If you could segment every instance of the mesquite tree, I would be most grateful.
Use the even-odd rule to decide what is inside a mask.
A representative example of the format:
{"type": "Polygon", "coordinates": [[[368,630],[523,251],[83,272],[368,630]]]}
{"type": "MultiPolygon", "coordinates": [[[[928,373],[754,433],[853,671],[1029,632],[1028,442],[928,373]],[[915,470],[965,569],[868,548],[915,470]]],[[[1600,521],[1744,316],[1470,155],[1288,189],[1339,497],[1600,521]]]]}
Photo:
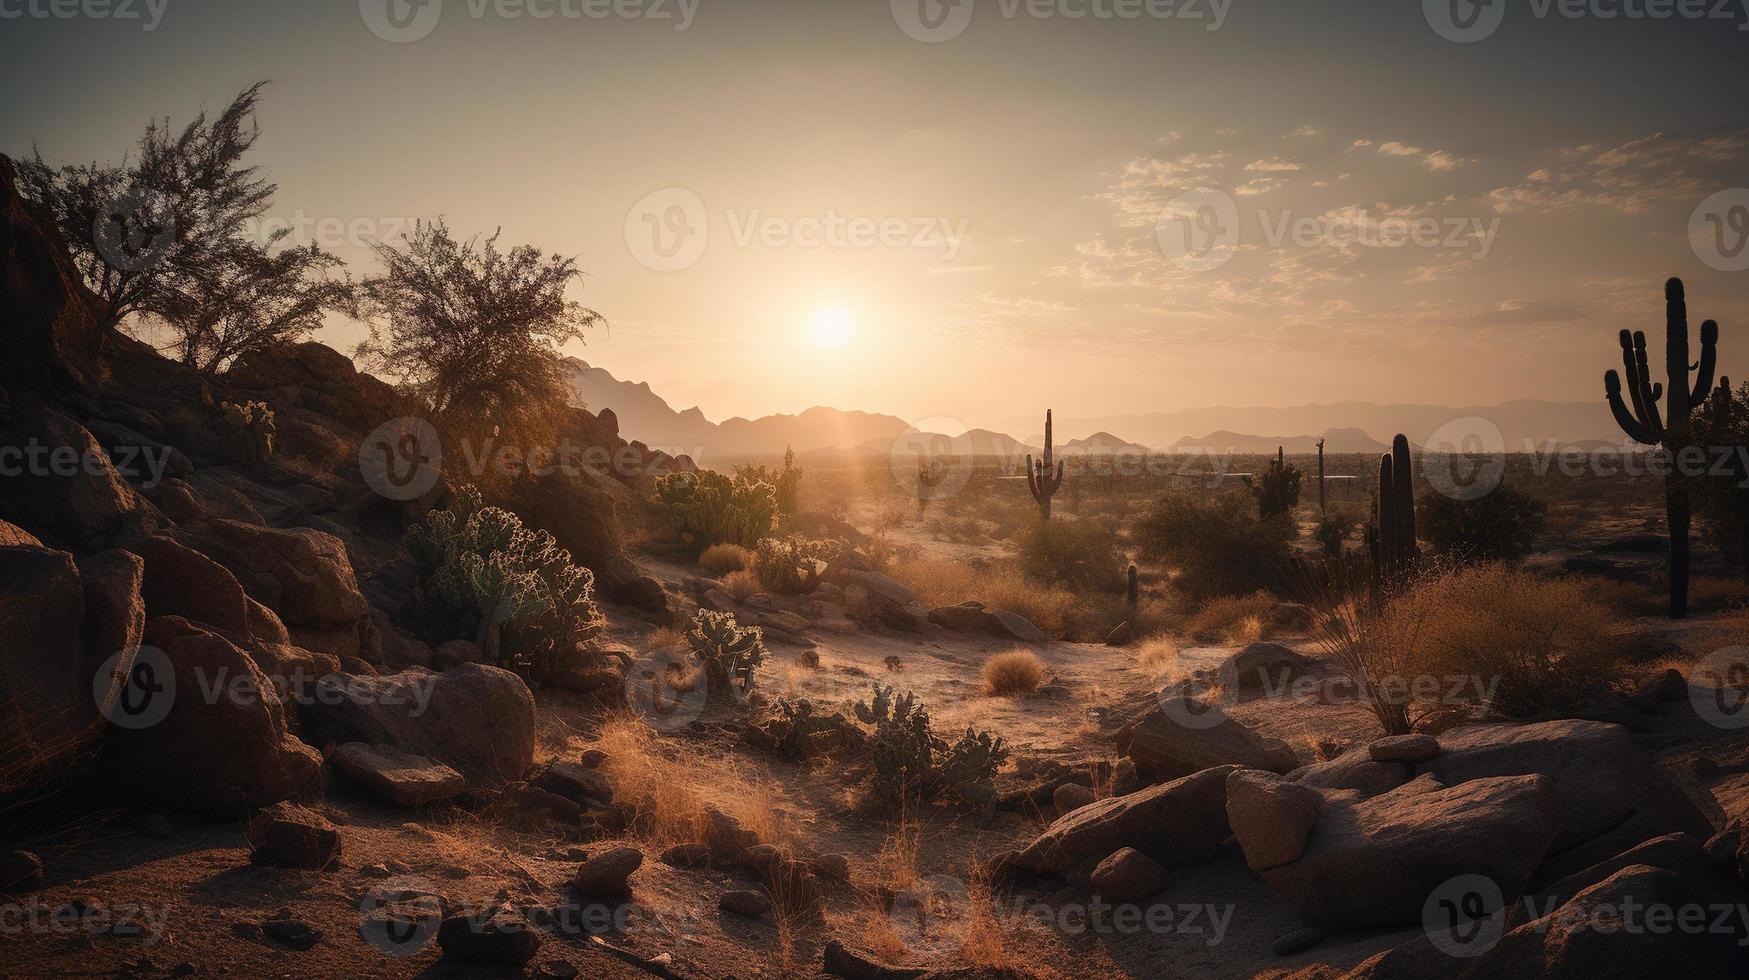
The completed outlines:
{"type": "MultiPolygon", "coordinates": [[[[1606,397],[1618,424],[1632,441],[1659,448],[1673,456],[1681,451],[1691,410],[1711,393],[1716,365],[1717,323],[1710,319],[1701,324],[1701,356],[1694,365],[1689,362],[1688,324],[1684,288],[1680,279],[1672,278],[1666,282],[1666,368],[1668,385],[1651,382],[1645,333],[1621,330],[1620,337],[1628,399],[1623,398],[1624,378],[1612,370],[1605,374],[1606,397]],[[1657,403],[1667,397],[1662,417],[1657,403]],[[1691,386],[1689,373],[1698,372],[1691,386]]],[[[1688,483],[1673,469],[1666,479],[1666,500],[1670,545],[1670,617],[1686,618],[1688,603],[1691,508],[1688,483]]]]}

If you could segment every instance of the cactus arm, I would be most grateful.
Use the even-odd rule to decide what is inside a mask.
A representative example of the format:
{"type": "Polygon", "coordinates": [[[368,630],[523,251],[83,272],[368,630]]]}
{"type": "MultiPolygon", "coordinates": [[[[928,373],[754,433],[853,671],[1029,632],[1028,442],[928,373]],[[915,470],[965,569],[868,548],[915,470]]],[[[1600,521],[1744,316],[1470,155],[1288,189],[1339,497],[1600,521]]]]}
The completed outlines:
{"type": "MultiPolygon", "coordinates": [[[[1644,397],[1645,390],[1636,357],[1632,332],[1623,328],[1619,335],[1623,364],[1623,376],[1626,380],[1626,388],[1631,404],[1631,416],[1637,425],[1642,425],[1645,418],[1644,397]]],[[[1616,373],[1612,371],[1606,375],[1606,390],[1608,386],[1607,377],[1616,373]]]]}
{"type": "Polygon", "coordinates": [[[1642,424],[1629,410],[1623,400],[1621,380],[1615,371],[1606,372],[1605,380],[1606,396],[1611,410],[1618,424],[1629,438],[1642,444],[1655,445],[1660,441],[1656,435],[1642,424]]]}
{"type": "Polygon", "coordinates": [[[1646,339],[1643,332],[1635,332],[1633,336],[1636,370],[1639,384],[1636,405],[1640,408],[1639,417],[1645,427],[1655,432],[1663,433],[1664,425],[1657,404],[1663,394],[1663,384],[1650,381],[1646,339]]]}
{"type": "Polygon", "coordinates": [[[1064,480],[1066,462],[1058,460],[1057,467],[1054,480],[1050,484],[1049,489],[1052,496],[1060,488],[1064,480]]]}
{"type": "Polygon", "coordinates": [[[1040,489],[1038,483],[1038,478],[1033,455],[1027,454],[1026,473],[1029,491],[1035,500],[1039,499],[1040,489]]]}
{"type": "Polygon", "coordinates": [[[1672,278],[1666,284],[1667,315],[1666,320],[1666,364],[1668,383],[1666,415],[1671,425],[1676,426],[1688,418],[1692,402],[1688,376],[1689,366],[1689,345],[1687,311],[1683,285],[1680,279],[1672,278]]]}
{"type": "Polygon", "coordinates": [[[1708,320],[1701,325],[1701,355],[1698,365],[1698,373],[1691,391],[1690,405],[1698,405],[1705,401],[1712,390],[1717,360],[1716,348],[1718,337],[1718,325],[1716,321],[1708,320]]]}

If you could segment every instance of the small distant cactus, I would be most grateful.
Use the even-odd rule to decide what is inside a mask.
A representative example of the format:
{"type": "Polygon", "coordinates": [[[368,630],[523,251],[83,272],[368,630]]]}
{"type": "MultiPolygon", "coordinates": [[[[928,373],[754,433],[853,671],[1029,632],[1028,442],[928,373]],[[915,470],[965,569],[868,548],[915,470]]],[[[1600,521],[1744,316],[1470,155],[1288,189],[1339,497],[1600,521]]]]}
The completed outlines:
{"type": "Polygon", "coordinates": [[[920,452],[917,456],[917,465],[916,478],[918,486],[917,495],[919,515],[923,513],[933,496],[933,491],[945,482],[948,475],[948,467],[939,459],[928,459],[920,452]]]}
{"type": "Polygon", "coordinates": [[[1374,521],[1369,536],[1374,562],[1376,581],[1383,586],[1391,586],[1401,581],[1409,572],[1418,554],[1411,453],[1406,435],[1398,434],[1393,441],[1392,453],[1381,455],[1377,482],[1374,521]]]}
{"type": "Polygon", "coordinates": [[[875,773],[874,790],[884,800],[896,803],[907,801],[929,804],[944,800],[975,805],[987,805],[996,799],[992,779],[1009,754],[1002,738],[969,728],[952,744],[935,733],[927,710],[910,691],[899,695],[892,687],[875,684],[870,699],[854,706],[857,719],[874,729],[869,741],[875,773]]]}
{"type": "Polygon", "coordinates": [[[733,613],[700,609],[685,637],[705,672],[711,698],[715,700],[742,698],[753,689],[757,669],[764,663],[767,653],[760,627],[740,627],[733,613]]]}
{"type": "Polygon", "coordinates": [[[231,429],[230,440],[230,454],[234,459],[253,464],[266,462],[274,454],[276,429],[275,414],[264,402],[246,401],[242,403],[221,403],[223,417],[231,429]]]}
{"type": "Polygon", "coordinates": [[[1064,479],[1065,465],[1063,461],[1055,461],[1053,451],[1052,412],[1047,408],[1042,459],[1036,461],[1030,453],[1027,457],[1027,477],[1029,489],[1040,510],[1041,517],[1048,521],[1051,516],[1051,500],[1060,488],[1064,479]]]}
{"type": "Polygon", "coordinates": [[[1256,499],[1260,518],[1265,520],[1290,514],[1300,499],[1303,474],[1298,467],[1285,463],[1284,452],[1279,446],[1277,458],[1267,465],[1260,477],[1242,476],[1243,483],[1256,499]]]}
{"type": "Polygon", "coordinates": [[[1126,577],[1126,601],[1129,608],[1133,611],[1139,606],[1139,580],[1138,569],[1136,565],[1132,564],[1128,566],[1126,577]]]}

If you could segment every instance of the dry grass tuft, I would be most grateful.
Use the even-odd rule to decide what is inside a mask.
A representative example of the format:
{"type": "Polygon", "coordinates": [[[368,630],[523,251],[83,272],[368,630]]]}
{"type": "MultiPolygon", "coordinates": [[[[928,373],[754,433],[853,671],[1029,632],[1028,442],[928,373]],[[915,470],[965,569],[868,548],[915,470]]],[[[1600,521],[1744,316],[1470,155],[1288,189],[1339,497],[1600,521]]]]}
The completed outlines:
{"type": "Polygon", "coordinates": [[[708,547],[699,555],[698,564],[713,574],[722,575],[752,567],[753,553],[745,547],[730,543],[719,543],[708,547]]]}
{"type": "Polygon", "coordinates": [[[663,744],[656,733],[635,717],[619,716],[606,721],[594,746],[608,753],[600,769],[614,786],[614,797],[626,813],[629,830],[653,846],[707,841],[708,810],[714,808],[735,818],[764,842],[781,843],[786,839],[786,825],[779,807],[779,792],[773,781],[739,770],[733,757],[702,765],[696,754],[663,744]]]}
{"type": "Polygon", "coordinates": [[[1204,643],[1223,642],[1241,644],[1256,642],[1276,634],[1282,603],[1278,598],[1266,592],[1259,592],[1244,596],[1214,598],[1203,605],[1183,624],[1183,631],[1197,642],[1204,643]]]}
{"type": "Polygon", "coordinates": [[[656,629],[644,636],[639,645],[641,652],[648,652],[687,643],[684,632],[676,628],[664,626],[656,629]]]}
{"type": "Polygon", "coordinates": [[[1026,695],[1036,692],[1046,680],[1048,671],[1044,661],[1030,650],[1016,649],[993,655],[986,660],[981,670],[981,677],[985,694],[993,697],[1026,695]]]}
{"type": "Polygon", "coordinates": [[[1180,650],[1178,644],[1167,635],[1154,635],[1144,640],[1137,649],[1136,657],[1137,666],[1153,680],[1164,682],[1179,673],[1178,663],[1180,650]]]}
{"type": "Polygon", "coordinates": [[[747,568],[729,573],[722,578],[721,583],[725,591],[738,602],[743,602],[753,595],[762,591],[762,585],[755,572],[747,568]]]}
{"type": "Polygon", "coordinates": [[[887,573],[914,591],[925,606],[931,607],[956,604],[970,600],[982,601],[987,607],[1009,610],[1023,616],[1049,633],[1056,634],[1064,630],[1078,601],[1074,593],[1060,586],[1044,587],[1028,581],[1017,569],[1002,566],[979,568],[960,562],[935,559],[897,559],[887,573]]]}

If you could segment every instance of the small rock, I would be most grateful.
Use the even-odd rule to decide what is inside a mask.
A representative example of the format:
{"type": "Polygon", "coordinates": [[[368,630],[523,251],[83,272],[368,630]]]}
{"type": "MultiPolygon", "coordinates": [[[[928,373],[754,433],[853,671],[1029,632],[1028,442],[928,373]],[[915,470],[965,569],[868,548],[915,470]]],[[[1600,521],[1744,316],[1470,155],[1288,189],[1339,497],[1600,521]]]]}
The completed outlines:
{"type": "Polygon", "coordinates": [[[589,859],[588,851],[580,847],[570,847],[568,848],[556,848],[546,853],[547,860],[572,862],[581,864],[589,859]]]}
{"type": "Polygon", "coordinates": [[[711,851],[707,845],[700,843],[686,843],[668,847],[659,858],[663,863],[673,867],[684,867],[689,868],[702,867],[710,863],[711,851]]]}
{"type": "Polygon", "coordinates": [[[1242,849],[1248,866],[1252,871],[1261,871],[1297,860],[1304,852],[1322,806],[1323,798],[1317,790],[1259,770],[1240,770],[1228,776],[1226,809],[1230,826],[1242,849]]]}
{"type": "Polygon", "coordinates": [[[606,751],[599,749],[589,749],[582,753],[581,760],[583,767],[590,769],[598,769],[606,762],[609,757],[606,751]]]}
{"type": "Polygon", "coordinates": [[[533,972],[533,976],[546,980],[572,980],[579,975],[578,968],[564,961],[555,960],[540,964],[533,972]]]}
{"type": "Polygon", "coordinates": [[[324,869],[337,860],[341,852],[341,838],[338,828],[323,816],[310,809],[294,804],[282,802],[261,810],[247,825],[247,836],[252,849],[251,860],[256,863],[290,868],[324,869]]]}
{"type": "Polygon", "coordinates": [[[372,792],[401,806],[416,807],[458,796],[466,790],[465,778],[457,770],[426,757],[404,752],[392,746],[350,742],[338,747],[328,760],[336,771],[353,780],[372,792]]]}
{"type": "Polygon", "coordinates": [[[720,898],[718,905],[722,911],[752,919],[762,918],[771,912],[772,904],[769,898],[762,892],[750,890],[735,890],[724,893],[720,898]]]}
{"type": "Polygon", "coordinates": [[[533,958],[541,943],[541,935],[522,914],[511,908],[500,908],[483,914],[453,916],[445,919],[438,931],[438,942],[446,957],[469,963],[521,966],[533,958]]]}
{"type": "Polygon", "coordinates": [[[593,897],[628,897],[631,891],[628,879],[642,864],[645,855],[634,847],[622,847],[606,852],[580,865],[572,880],[572,886],[581,895],[593,897]]]}
{"type": "Polygon", "coordinates": [[[261,931],[264,936],[292,949],[300,951],[311,949],[324,935],[306,922],[290,918],[274,918],[260,924],[261,931]]]}
{"type": "Polygon", "coordinates": [[[1306,927],[1287,934],[1274,941],[1271,948],[1273,953],[1278,956],[1291,956],[1311,948],[1321,942],[1327,935],[1325,930],[1315,927],[1306,927]]]}
{"type": "Polygon", "coordinates": [[[1090,877],[1093,888],[1101,895],[1122,902],[1138,902],[1160,890],[1166,884],[1167,872],[1158,863],[1135,849],[1126,847],[1121,849],[1100,862],[1090,877]]]}
{"type": "Polygon", "coordinates": [[[848,882],[850,878],[850,865],[848,856],[841,853],[832,853],[820,856],[812,860],[811,865],[816,873],[831,880],[842,882],[848,882]]]}
{"type": "Polygon", "coordinates": [[[823,955],[823,971],[829,975],[857,980],[905,980],[925,975],[926,970],[894,967],[852,951],[836,940],[831,940],[826,945],[823,955]]]}
{"type": "Polygon", "coordinates": [[[610,804],[613,799],[612,786],[602,774],[588,767],[562,762],[553,762],[532,782],[536,787],[570,799],[582,805],[588,805],[592,800],[610,804]]]}
{"type": "Polygon", "coordinates": [[[1407,734],[1409,735],[1390,736],[1373,741],[1368,746],[1368,755],[1375,762],[1419,763],[1438,757],[1442,751],[1436,737],[1425,734],[1407,734]]]}
{"type": "Polygon", "coordinates": [[[40,889],[43,882],[43,867],[40,858],[32,852],[21,850],[12,850],[0,855],[0,894],[20,895],[40,889]]]}
{"type": "Polygon", "coordinates": [[[1053,793],[1053,801],[1059,815],[1064,815],[1094,802],[1094,793],[1090,788],[1074,782],[1066,782],[1056,787],[1053,793]]]}

